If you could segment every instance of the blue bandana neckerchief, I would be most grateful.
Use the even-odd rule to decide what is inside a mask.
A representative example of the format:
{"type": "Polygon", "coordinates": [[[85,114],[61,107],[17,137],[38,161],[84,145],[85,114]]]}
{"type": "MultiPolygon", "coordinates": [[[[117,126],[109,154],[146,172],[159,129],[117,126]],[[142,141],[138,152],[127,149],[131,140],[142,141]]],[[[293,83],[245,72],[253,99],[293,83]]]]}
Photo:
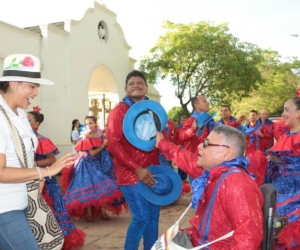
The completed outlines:
{"type": "Polygon", "coordinates": [[[266,126],[272,123],[272,122],[268,117],[265,122],[262,122],[261,118],[257,119],[262,123],[260,124],[266,125],[266,126]]]}
{"type": "MultiPolygon", "coordinates": [[[[126,95],[123,99],[122,102],[119,103],[124,103],[129,107],[130,107],[134,104],[136,103],[131,99],[131,98],[126,95]]],[[[144,99],[144,100],[148,100],[149,98],[145,96],[144,99]]]]}
{"type": "Polygon", "coordinates": [[[177,126],[178,129],[180,129],[184,126],[180,124],[180,125],[177,126]]]}
{"type": "MultiPolygon", "coordinates": [[[[259,128],[262,124],[260,120],[257,120],[256,125],[253,127],[251,127],[250,122],[245,125],[244,125],[243,129],[244,127],[244,133],[245,137],[249,135],[250,134],[251,134],[250,137],[250,145],[252,145],[254,141],[255,137],[254,133],[253,132],[259,128]]],[[[259,139],[259,136],[256,138],[258,142],[259,139]]],[[[259,147],[258,148],[259,150],[259,147]]]]}
{"type": "MultiPolygon", "coordinates": [[[[225,124],[223,120],[224,119],[220,119],[217,123],[219,125],[224,125],[225,124]]],[[[231,122],[237,120],[235,117],[231,116],[230,115],[230,120],[231,122]]]]}
{"type": "MultiPolygon", "coordinates": [[[[244,133],[244,130],[242,125],[237,126],[239,127],[235,127],[243,133],[244,133]]],[[[219,125],[224,125],[225,124],[223,120],[224,119],[220,119],[217,123],[219,125]]],[[[230,121],[232,122],[237,120],[235,117],[231,116],[230,117],[230,121]]]]}
{"type": "MultiPolygon", "coordinates": [[[[198,206],[199,201],[201,200],[205,189],[207,185],[207,182],[210,176],[210,171],[204,170],[203,174],[199,177],[193,180],[192,185],[193,190],[192,201],[192,208],[196,210],[198,206]]],[[[228,166],[229,168],[234,167],[238,167],[242,168],[250,175],[248,171],[249,162],[247,158],[243,156],[240,156],[230,161],[226,161],[218,165],[213,167],[224,166],[228,166]]]]}
{"type": "Polygon", "coordinates": [[[199,112],[195,110],[194,110],[192,115],[191,116],[191,117],[196,118],[203,112],[199,112]]]}

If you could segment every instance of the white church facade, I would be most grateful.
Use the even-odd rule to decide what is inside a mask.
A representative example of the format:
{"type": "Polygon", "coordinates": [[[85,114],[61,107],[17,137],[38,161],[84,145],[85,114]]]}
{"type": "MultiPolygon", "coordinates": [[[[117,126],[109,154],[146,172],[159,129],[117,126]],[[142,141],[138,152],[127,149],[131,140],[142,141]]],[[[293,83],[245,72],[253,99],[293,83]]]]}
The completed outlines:
{"type": "MultiPolygon", "coordinates": [[[[29,108],[31,111],[33,106],[39,106],[45,118],[39,132],[53,141],[62,153],[71,151],[70,133],[72,119],[79,119],[82,124],[86,115],[97,115],[100,127],[104,128],[109,111],[124,97],[125,78],[127,74],[134,69],[135,60],[129,56],[130,47],[126,41],[121,27],[117,22],[116,14],[97,2],[94,2],[94,8],[88,9],[82,19],[78,21],[72,20],[64,20],[54,23],[24,28],[20,28],[0,21],[0,34],[1,38],[0,55],[0,68],[3,69],[3,60],[7,55],[15,53],[26,53],[35,55],[41,59],[42,67],[42,76],[55,82],[55,86],[41,86],[39,90],[39,96],[34,100],[29,108]]],[[[148,96],[151,100],[161,101],[158,91],[150,84],[148,96]]]]}

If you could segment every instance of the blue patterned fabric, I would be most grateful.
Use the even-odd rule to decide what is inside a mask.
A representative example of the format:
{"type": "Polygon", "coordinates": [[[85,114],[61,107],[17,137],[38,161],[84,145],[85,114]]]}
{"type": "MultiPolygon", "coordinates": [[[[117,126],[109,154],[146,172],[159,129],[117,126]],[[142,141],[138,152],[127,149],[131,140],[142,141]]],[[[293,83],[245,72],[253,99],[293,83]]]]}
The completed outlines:
{"type": "MultiPolygon", "coordinates": [[[[112,173],[112,169],[113,165],[109,157],[107,150],[104,149],[94,156],[89,155],[87,152],[83,155],[79,157],[73,165],[73,172],[71,177],[72,179],[70,184],[64,196],[64,199],[68,207],[69,206],[76,206],[79,202],[82,206],[87,207],[94,203],[101,203],[101,199],[107,200],[113,197],[117,197],[120,192],[120,190],[117,185],[117,183],[112,173]]],[[[117,205],[122,203],[125,199],[118,200],[114,199],[109,205],[117,205]]]]}
{"type": "Polygon", "coordinates": [[[288,215],[288,222],[295,222],[300,219],[299,217],[300,207],[300,195],[295,195],[300,193],[300,157],[296,156],[279,155],[276,153],[272,154],[280,158],[283,163],[281,164],[276,164],[272,159],[269,163],[266,178],[266,183],[272,183],[276,189],[278,194],[277,200],[277,204],[276,213],[279,215],[288,215]],[[292,213],[290,212],[298,209],[298,213],[292,213]]]}
{"type": "MultiPolygon", "coordinates": [[[[45,188],[46,192],[53,201],[52,210],[56,219],[60,226],[63,232],[64,236],[66,236],[70,234],[75,228],[75,226],[66,208],[61,191],[61,190],[58,184],[55,176],[54,175],[51,179],[48,177],[45,178],[45,188]]],[[[42,160],[46,158],[46,155],[36,155],[36,159],[37,161],[42,160]]]]}
{"type": "Polygon", "coordinates": [[[287,249],[299,249],[300,245],[299,243],[300,233],[299,227],[300,219],[300,170],[299,133],[291,133],[288,131],[276,144],[273,149],[272,155],[280,158],[282,163],[277,163],[271,159],[269,162],[265,182],[273,184],[277,191],[276,210],[277,215],[285,216],[288,220],[288,226],[287,224],[288,231],[282,237],[289,238],[291,247],[287,249]],[[293,231],[294,236],[290,236],[293,231]],[[294,241],[297,240],[298,244],[294,241]]]}

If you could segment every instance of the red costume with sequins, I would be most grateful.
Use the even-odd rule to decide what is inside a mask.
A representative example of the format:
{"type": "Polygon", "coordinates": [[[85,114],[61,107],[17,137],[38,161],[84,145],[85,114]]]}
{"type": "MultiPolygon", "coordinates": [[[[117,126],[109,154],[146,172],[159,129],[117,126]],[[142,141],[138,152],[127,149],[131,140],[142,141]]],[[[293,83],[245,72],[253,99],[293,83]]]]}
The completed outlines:
{"type": "MultiPolygon", "coordinates": [[[[263,201],[263,197],[261,192],[251,177],[242,169],[239,172],[228,175],[223,181],[221,186],[217,191],[213,207],[211,211],[211,219],[209,222],[209,229],[208,240],[210,242],[234,230],[233,236],[209,246],[209,250],[223,250],[227,249],[234,250],[256,250],[261,249],[261,245],[263,237],[263,217],[262,213],[263,201]]],[[[195,217],[190,220],[192,228],[186,230],[191,234],[192,241],[194,246],[199,246],[199,242],[204,238],[202,230],[199,232],[200,221],[205,215],[204,213],[214,191],[217,181],[224,173],[228,172],[229,168],[224,166],[219,166],[211,169],[207,185],[202,198],[199,202],[195,217]]],[[[161,152],[171,159],[190,175],[194,178],[200,177],[202,169],[196,166],[198,156],[187,151],[180,149],[165,140],[160,140],[158,147],[161,152]]]]}
{"type": "Polygon", "coordinates": [[[209,135],[209,128],[210,127],[206,126],[202,134],[198,137],[196,135],[197,130],[195,131],[192,127],[193,122],[197,119],[193,117],[189,117],[184,123],[182,128],[180,129],[179,134],[179,139],[185,148],[189,151],[193,153],[197,153],[198,149],[198,145],[203,142],[205,138],[209,135]]]}
{"type": "Polygon", "coordinates": [[[138,180],[138,176],[135,172],[139,167],[146,168],[151,165],[159,165],[159,157],[158,150],[155,148],[149,152],[143,151],[130,144],[125,137],[123,131],[123,122],[125,115],[129,108],[134,106],[136,104],[126,95],[121,103],[112,110],[108,118],[107,132],[108,140],[108,148],[112,155],[116,170],[117,180],[120,187],[129,206],[132,218],[126,234],[126,238],[124,246],[124,250],[137,250],[139,247],[139,243],[142,236],[143,240],[144,249],[150,249],[158,238],[158,226],[160,206],[151,203],[145,199],[139,191],[137,186],[138,180]]]}
{"type": "MultiPolygon", "coordinates": [[[[266,132],[262,138],[261,139],[261,143],[263,151],[265,152],[265,150],[273,147],[274,143],[274,137],[273,133],[274,129],[274,122],[269,119],[268,118],[265,122],[261,121],[264,128],[266,132]]],[[[260,117],[259,120],[261,120],[260,117]]]]}
{"type": "Polygon", "coordinates": [[[116,171],[117,180],[119,185],[130,185],[138,183],[138,177],[135,173],[136,169],[140,167],[146,168],[151,165],[159,165],[158,150],[154,148],[153,150],[149,152],[143,151],[135,147],[128,142],[123,133],[123,120],[126,113],[129,108],[125,103],[121,103],[111,111],[108,120],[108,125],[107,129],[108,133],[108,149],[113,156],[113,161],[115,165],[116,171]]]}
{"type": "Polygon", "coordinates": [[[173,142],[173,138],[174,128],[175,127],[173,122],[169,120],[168,120],[166,128],[162,131],[164,138],[165,139],[166,139],[171,142],[173,142]]]}
{"type": "Polygon", "coordinates": [[[253,129],[255,130],[248,134],[247,133],[245,134],[246,138],[246,155],[257,150],[260,150],[262,153],[263,151],[262,138],[259,133],[260,132],[265,136],[268,138],[269,138],[269,132],[267,128],[263,125],[260,122],[260,124],[256,129],[254,128],[258,125],[257,122],[253,125],[252,125],[249,123],[248,122],[245,126],[244,124],[244,130],[246,133],[247,129],[249,130],[253,129]]]}

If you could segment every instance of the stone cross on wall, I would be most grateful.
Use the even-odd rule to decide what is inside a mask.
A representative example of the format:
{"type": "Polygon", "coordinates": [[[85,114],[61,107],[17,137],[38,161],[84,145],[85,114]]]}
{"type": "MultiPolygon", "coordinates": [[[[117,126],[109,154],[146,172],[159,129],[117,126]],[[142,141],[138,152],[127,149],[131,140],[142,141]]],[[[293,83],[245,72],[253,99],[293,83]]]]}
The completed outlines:
{"type": "Polygon", "coordinates": [[[90,106],[89,111],[91,111],[93,116],[95,116],[98,120],[99,116],[99,112],[102,112],[102,110],[103,109],[99,108],[99,101],[96,99],[92,99],[91,102],[91,108],[90,106]]]}

